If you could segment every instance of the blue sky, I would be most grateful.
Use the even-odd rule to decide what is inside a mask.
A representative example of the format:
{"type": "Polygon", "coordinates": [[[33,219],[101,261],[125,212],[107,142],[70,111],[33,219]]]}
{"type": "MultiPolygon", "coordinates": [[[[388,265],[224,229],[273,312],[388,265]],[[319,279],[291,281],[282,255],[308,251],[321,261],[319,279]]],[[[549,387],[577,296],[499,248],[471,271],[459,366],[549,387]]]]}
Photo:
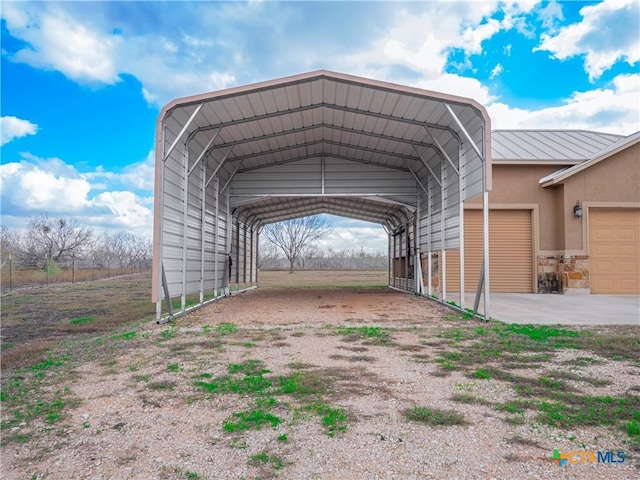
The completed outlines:
{"type": "MultiPolygon", "coordinates": [[[[71,215],[99,231],[124,230],[150,237],[152,223],[154,127],[160,108],[174,98],[320,69],[326,69],[475,98],[488,108],[494,128],[578,128],[629,135],[640,127],[640,0],[607,0],[600,2],[525,1],[369,2],[42,2],[2,2],[1,156],[2,224],[19,229],[32,214],[71,215]]],[[[387,249],[382,229],[349,220],[336,221],[337,228],[325,247],[387,249]]]]}

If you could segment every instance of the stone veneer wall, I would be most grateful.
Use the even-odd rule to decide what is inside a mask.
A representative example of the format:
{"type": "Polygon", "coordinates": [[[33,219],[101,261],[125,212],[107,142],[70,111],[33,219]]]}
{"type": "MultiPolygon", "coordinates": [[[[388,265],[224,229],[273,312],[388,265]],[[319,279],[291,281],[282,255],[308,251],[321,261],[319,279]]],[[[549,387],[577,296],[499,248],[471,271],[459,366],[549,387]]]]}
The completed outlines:
{"type": "Polygon", "coordinates": [[[573,257],[567,257],[564,259],[563,278],[563,284],[566,294],[590,294],[589,263],[589,257],[585,256],[575,256],[573,257]]]}
{"type": "Polygon", "coordinates": [[[554,256],[552,257],[538,257],[537,262],[538,293],[590,294],[589,271],[589,257],[585,256],[563,257],[565,256],[554,256]]]}

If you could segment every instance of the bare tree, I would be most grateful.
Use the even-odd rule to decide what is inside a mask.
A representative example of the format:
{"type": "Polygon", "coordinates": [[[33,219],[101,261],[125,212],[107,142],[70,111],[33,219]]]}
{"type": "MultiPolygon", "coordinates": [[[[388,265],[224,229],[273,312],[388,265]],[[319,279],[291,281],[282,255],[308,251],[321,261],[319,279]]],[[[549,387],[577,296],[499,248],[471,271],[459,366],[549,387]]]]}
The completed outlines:
{"type": "Polygon", "coordinates": [[[31,217],[28,222],[27,230],[24,239],[24,254],[28,263],[37,267],[47,268],[51,262],[58,263],[80,255],[83,249],[90,246],[94,232],[90,228],[83,226],[74,218],[53,218],[46,215],[42,215],[38,217],[31,217]]]}
{"type": "Polygon", "coordinates": [[[280,248],[289,262],[289,273],[293,273],[296,261],[306,247],[329,234],[333,229],[325,217],[318,215],[294,219],[268,225],[263,229],[262,233],[267,241],[280,248]]]}
{"type": "Polygon", "coordinates": [[[14,262],[20,257],[21,247],[21,238],[18,232],[12,230],[5,226],[0,226],[0,256],[3,267],[12,257],[14,262]]]}
{"type": "Polygon", "coordinates": [[[277,247],[273,244],[269,242],[264,242],[266,243],[260,245],[258,257],[258,262],[257,267],[260,269],[267,268],[274,268],[278,264],[281,259],[281,257],[277,247]]]}

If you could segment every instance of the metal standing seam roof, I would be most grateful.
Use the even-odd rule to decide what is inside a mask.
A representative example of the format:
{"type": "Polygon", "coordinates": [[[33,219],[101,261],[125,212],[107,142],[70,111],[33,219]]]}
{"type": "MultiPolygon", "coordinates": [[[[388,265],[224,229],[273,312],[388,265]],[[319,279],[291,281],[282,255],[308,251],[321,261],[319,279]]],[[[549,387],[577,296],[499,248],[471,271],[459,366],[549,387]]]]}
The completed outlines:
{"type": "Polygon", "coordinates": [[[587,160],[599,151],[624,138],[624,136],[599,132],[580,130],[493,130],[492,135],[492,160],[505,163],[512,161],[519,163],[530,162],[542,162],[572,164],[580,163],[587,160]]]}
{"type": "Polygon", "coordinates": [[[555,172],[540,179],[539,182],[543,187],[551,186],[563,181],[567,178],[597,163],[610,157],[615,154],[640,142],[640,130],[626,137],[624,137],[597,152],[584,162],[555,172]]]}
{"type": "MultiPolygon", "coordinates": [[[[480,163],[486,171],[487,188],[490,188],[490,138],[489,117],[482,106],[469,99],[326,71],[318,71],[272,81],[179,99],[170,103],[162,110],[158,120],[156,151],[156,181],[160,175],[159,167],[166,158],[185,155],[182,148],[171,148],[186,142],[189,172],[201,159],[206,162],[208,171],[218,172],[221,185],[237,182],[246,173],[275,166],[312,159],[335,159],[367,165],[375,177],[380,168],[390,172],[399,171],[412,178],[411,188],[379,195],[372,190],[351,198],[348,187],[330,194],[318,185],[310,185],[304,196],[289,192],[249,195],[243,199],[232,195],[231,204],[235,211],[261,225],[312,213],[326,212],[375,222],[392,227],[406,221],[416,209],[415,178],[426,184],[430,174],[439,175],[439,166],[444,154],[457,163],[462,144],[462,155],[470,163],[476,161],[476,167],[466,169],[470,175],[465,187],[469,196],[477,195],[481,175],[471,175],[480,163]],[[480,162],[476,150],[484,157],[480,162]]],[[[366,169],[359,181],[367,183],[366,169]]]]}

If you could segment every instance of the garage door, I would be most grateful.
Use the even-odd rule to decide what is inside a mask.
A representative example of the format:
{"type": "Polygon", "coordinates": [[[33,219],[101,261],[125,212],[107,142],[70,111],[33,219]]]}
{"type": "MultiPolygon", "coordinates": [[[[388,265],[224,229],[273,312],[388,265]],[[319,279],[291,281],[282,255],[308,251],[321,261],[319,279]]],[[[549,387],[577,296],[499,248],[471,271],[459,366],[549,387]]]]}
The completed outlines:
{"type": "Polygon", "coordinates": [[[640,209],[597,210],[589,209],[589,226],[590,284],[592,293],[613,294],[640,294],[640,209]]]}
{"type": "MultiPolygon", "coordinates": [[[[489,211],[490,259],[490,288],[492,292],[533,293],[533,238],[531,210],[494,209],[489,211]]],[[[465,246],[465,290],[469,292],[475,291],[479,276],[483,255],[482,210],[465,210],[465,226],[464,230],[465,246]]],[[[447,251],[447,291],[459,291],[459,251],[447,251]]]]}

